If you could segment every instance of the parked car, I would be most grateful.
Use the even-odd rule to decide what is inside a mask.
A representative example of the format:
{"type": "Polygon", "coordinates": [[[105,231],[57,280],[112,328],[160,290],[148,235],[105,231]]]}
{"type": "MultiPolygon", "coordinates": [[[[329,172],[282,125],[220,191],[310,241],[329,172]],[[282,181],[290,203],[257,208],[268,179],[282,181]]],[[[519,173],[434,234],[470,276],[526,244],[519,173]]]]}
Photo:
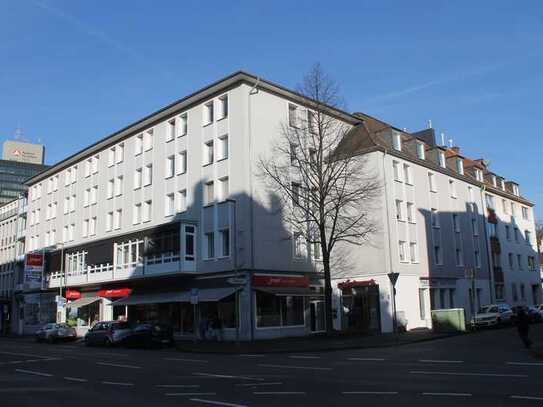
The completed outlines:
{"type": "Polygon", "coordinates": [[[539,305],[535,305],[534,308],[538,311],[542,318],[543,318],[543,304],[537,304],[539,305]]]}
{"type": "Polygon", "coordinates": [[[152,347],[171,346],[174,344],[173,329],[170,325],[153,322],[145,322],[137,325],[127,337],[124,343],[126,346],[133,347],[143,347],[148,348],[152,347]]]}
{"type": "Polygon", "coordinates": [[[480,327],[485,326],[494,326],[503,324],[507,324],[512,322],[513,312],[511,308],[508,304],[490,304],[482,307],[475,315],[472,319],[472,325],[480,327]]]}
{"type": "Polygon", "coordinates": [[[525,313],[528,315],[528,319],[530,323],[534,323],[541,322],[542,320],[542,316],[539,310],[535,307],[530,306],[526,306],[520,305],[522,306],[516,306],[512,308],[513,314],[513,322],[516,318],[517,314],[520,309],[524,309],[525,313]]]}
{"type": "Polygon", "coordinates": [[[60,340],[75,340],[77,336],[75,329],[66,324],[62,323],[50,323],[45,325],[41,328],[36,331],[35,335],[36,341],[46,341],[51,343],[60,340]]]}
{"type": "Polygon", "coordinates": [[[122,343],[132,331],[132,327],[128,322],[120,321],[106,321],[104,322],[97,322],[87,333],[84,338],[86,345],[98,345],[107,346],[118,345],[122,343]]]}

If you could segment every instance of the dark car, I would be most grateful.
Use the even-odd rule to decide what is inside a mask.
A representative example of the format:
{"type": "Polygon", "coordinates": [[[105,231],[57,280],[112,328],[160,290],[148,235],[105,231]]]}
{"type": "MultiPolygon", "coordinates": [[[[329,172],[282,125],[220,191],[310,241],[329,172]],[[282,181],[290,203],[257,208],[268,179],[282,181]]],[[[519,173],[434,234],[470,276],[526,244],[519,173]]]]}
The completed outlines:
{"type": "Polygon", "coordinates": [[[529,322],[532,323],[542,322],[542,317],[540,313],[535,307],[529,306],[525,306],[519,305],[521,306],[516,306],[512,308],[513,312],[513,320],[515,320],[518,313],[520,309],[523,309],[526,314],[527,314],[529,322]]]}
{"type": "Polygon", "coordinates": [[[149,348],[153,347],[172,346],[174,343],[173,330],[170,325],[153,322],[145,322],[137,325],[132,331],[129,336],[125,339],[124,344],[130,347],[142,347],[149,348]]]}
{"type": "Polygon", "coordinates": [[[36,331],[35,335],[36,341],[46,341],[51,343],[60,340],[75,340],[77,336],[75,329],[64,323],[50,323],[45,325],[36,331]]]}
{"type": "Polygon", "coordinates": [[[128,322],[120,321],[107,321],[96,323],[87,333],[84,338],[86,345],[98,345],[107,346],[118,345],[124,342],[125,339],[129,336],[132,331],[132,327],[128,322]]]}

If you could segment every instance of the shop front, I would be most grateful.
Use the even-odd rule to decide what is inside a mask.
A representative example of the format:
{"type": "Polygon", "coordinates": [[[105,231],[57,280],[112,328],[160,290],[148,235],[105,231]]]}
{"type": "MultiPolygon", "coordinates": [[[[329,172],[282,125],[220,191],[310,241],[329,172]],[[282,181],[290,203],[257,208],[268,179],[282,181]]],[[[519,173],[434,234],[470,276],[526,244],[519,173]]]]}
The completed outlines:
{"type": "Polygon", "coordinates": [[[338,284],[338,288],[341,292],[341,308],[342,312],[341,319],[341,329],[369,333],[381,333],[381,327],[380,300],[379,285],[373,280],[348,280],[338,284]]]}
{"type": "Polygon", "coordinates": [[[51,292],[44,292],[42,293],[26,293],[19,298],[23,301],[19,301],[22,327],[22,329],[18,331],[25,335],[32,334],[44,325],[56,321],[56,310],[55,293],[51,292]]]}

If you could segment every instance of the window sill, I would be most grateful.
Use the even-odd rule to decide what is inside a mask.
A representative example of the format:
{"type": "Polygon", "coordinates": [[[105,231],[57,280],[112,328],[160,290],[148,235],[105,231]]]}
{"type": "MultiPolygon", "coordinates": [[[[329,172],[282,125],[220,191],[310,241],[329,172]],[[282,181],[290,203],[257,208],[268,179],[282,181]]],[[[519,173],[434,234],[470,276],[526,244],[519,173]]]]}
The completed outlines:
{"type": "Polygon", "coordinates": [[[207,127],[211,125],[212,123],[213,125],[213,121],[209,121],[211,122],[205,123],[201,126],[203,127],[207,127]]]}
{"type": "Polygon", "coordinates": [[[182,171],[184,172],[180,172],[176,174],[177,176],[184,175],[185,175],[187,171],[182,171]]]}
{"type": "Polygon", "coordinates": [[[174,175],[168,175],[170,176],[165,176],[165,179],[170,179],[174,177],[174,175]]]}
{"type": "Polygon", "coordinates": [[[178,138],[182,137],[187,136],[188,133],[183,133],[185,134],[180,134],[177,136],[178,138]]]}
{"type": "Polygon", "coordinates": [[[175,140],[175,137],[170,138],[172,139],[165,140],[165,143],[169,143],[175,140]]]}
{"type": "Polygon", "coordinates": [[[210,163],[205,163],[201,166],[203,167],[206,167],[212,165],[213,163],[214,162],[208,162],[210,163]]]}
{"type": "Polygon", "coordinates": [[[226,260],[231,258],[231,256],[229,255],[225,256],[219,256],[215,259],[220,260],[226,260]]]}
{"type": "Polygon", "coordinates": [[[229,157],[227,156],[216,160],[216,162],[219,162],[227,160],[229,157]]]}
{"type": "Polygon", "coordinates": [[[215,203],[216,202],[212,202],[210,203],[204,204],[203,207],[204,208],[212,207],[215,203]]]}

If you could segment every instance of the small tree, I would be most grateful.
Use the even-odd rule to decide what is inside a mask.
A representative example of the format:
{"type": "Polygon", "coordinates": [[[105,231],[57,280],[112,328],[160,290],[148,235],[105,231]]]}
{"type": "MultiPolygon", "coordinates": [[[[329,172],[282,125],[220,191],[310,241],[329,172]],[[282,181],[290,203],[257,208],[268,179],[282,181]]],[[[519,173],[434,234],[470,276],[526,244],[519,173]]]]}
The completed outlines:
{"type": "Polygon", "coordinates": [[[291,107],[288,122],[281,125],[280,136],[272,145],[270,157],[260,157],[259,167],[261,174],[266,180],[269,186],[279,197],[282,205],[281,212],[285,222],[291,228],[296,250],[309,247],[313,256],[322,260],[325,285],[325,313],[327,334],[333,331],[331,273],[333,265],[342,263],[343,258],[334,258],[333,253],[338,253],[338,244],[343,243],[354,245],[363,245],[377,228],[370,214],[372,203],[380,189],[380,184],[372,172],[368,170],[366,160],[350,151],[338,148],[353,126],[337,118],[333,108],[340,108],[341,102],[336,82],[324,74],[318,63],[309,71],[297,92],[306,99],[304,109],[291,107]]]}
{"type": "Polygon", "coordinates": [[[536,235],[537,247],[538,252],[541,253],[543,250],[543,246],[542,248],[543,242],[543,226],[542,222],[539,220],[535,222],[536,235]]]}

